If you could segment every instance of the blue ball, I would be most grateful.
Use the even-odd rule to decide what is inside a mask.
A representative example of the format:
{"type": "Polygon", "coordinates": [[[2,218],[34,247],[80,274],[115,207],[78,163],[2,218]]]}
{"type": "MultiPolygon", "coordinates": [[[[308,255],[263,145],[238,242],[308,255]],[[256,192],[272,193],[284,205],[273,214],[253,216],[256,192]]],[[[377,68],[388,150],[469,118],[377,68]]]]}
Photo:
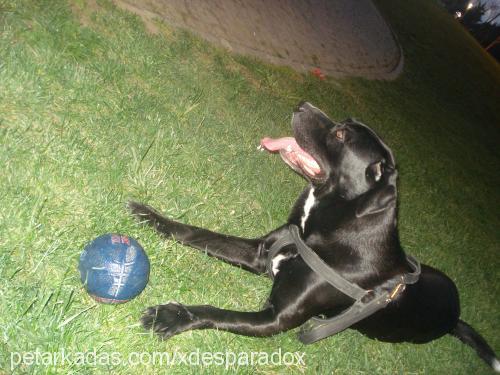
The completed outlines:
{"type": "Polygon", "coordinates": [[[99,302],[114,304],[126,302],[140,294],[147,284],[149,278],[150,266],[149,259],[140,244],[134,238],[118,234],[104,234],[86,245],[79,261],[79,268],[81,280],[89,294],[99,302]]]}

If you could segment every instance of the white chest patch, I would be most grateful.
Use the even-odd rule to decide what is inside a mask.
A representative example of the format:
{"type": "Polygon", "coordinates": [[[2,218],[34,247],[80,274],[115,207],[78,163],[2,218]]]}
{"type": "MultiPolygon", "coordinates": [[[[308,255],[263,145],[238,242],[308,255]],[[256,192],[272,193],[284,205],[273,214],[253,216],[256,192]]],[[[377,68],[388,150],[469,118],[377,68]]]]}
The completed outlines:
{"type": "Polygon", "coordinates": [[[304,210],[303,215],[301,218],[301,225],[302,231],[304,231],[306,222],[309,216],[310,212],[312,208],[316,203],[316,199],[314,195],[314,188],[311,187],[307,198],[304,205],[303,212],[304,210]]]}
{"type": "Polygon", "coordinates": [[[279,254],[273,258],[272,261],[272,271],[273,275],[276,275],[278,273],[279,269],[279,264],[282,260],[287,258],[285,255],[279,254]]]}

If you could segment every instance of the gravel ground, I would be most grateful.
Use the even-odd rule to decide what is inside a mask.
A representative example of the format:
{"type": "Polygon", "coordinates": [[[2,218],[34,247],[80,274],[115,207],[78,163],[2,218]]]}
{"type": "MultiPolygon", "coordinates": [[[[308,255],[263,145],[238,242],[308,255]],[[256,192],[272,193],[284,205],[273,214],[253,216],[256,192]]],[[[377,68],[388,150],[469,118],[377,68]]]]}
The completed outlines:
{"type": "Polygon", "coordinates": [[[357,76],[375,79],[391,79],[397,77],[403,67],[403,55],[400,47],[391,30],[371,0],[312,0],[308,1],[298,0],[144,0],[114,0],[119,6],[140,15],[151,32],[155,32],[155,18],[159,18],[172,25],[189,30],[214,43],[237,53],[252,55],[274,64],[289,66],[300,71],[309,71],[318,67],[325,74],[333,76],[357,76]]]}

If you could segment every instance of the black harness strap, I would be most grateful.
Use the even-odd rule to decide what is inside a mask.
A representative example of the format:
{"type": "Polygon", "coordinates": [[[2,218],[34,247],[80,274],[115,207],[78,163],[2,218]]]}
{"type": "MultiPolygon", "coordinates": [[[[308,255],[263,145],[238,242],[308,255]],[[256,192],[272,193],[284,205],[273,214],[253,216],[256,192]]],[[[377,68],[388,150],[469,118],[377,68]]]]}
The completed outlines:
{"type": "Polygon", "coordinates": [[[298,252],[308,266],[321,276],[328,282],[343,293],[356,300],[359,300],[365,296],[368,292],[368,291],[349,281],[336,272],[327,264],[310,248],[303,242],[300,236],[299,229],[296,225],[290,225],[289,229],[292,237],[297,247],[298,252]]]}
{"type": "Polygon", "coordinates": [[[302,326],[299,335],[299,340],[304,343],[309,344],[337,333],[345,329],[385,307],[405,289],[405,285],[417,283],[421,272],[420,263],[412,257],[407,254],[407,261],[413,270],[413,272],[397,276],[384,282],[384,290],[377,292],[366,290],[348,281],[330,267],[310,248],[304,242],[300,236],[299,228],[295,225],[290,225],[287,232],[272,245],[269,251],[267,262],[267,268],[270,278],[274,277],[272,270],[272,260],[283,247],[294,244],[298,252],[307,265],[334,287],[355,300],[354,304],[338,315],[331,318],[325,318],[313,317],[302,326]],[[375,295],[367,302],[363,302],[363,298],[371,292],[375,295]]]}
{"type": "Polygon", "coordinates": [[[387,306],[390,301],[385,293],[375,297],[374,299],[367,303],[357,301],[350,307],[342,312],[338,315],[331,318],[325,318],[313,317],[302,326],[298,334],[299,340],[305,344],[309,344],[333,335],[346,329],[365,318],[373,314],[379,310],[387,306]]]}

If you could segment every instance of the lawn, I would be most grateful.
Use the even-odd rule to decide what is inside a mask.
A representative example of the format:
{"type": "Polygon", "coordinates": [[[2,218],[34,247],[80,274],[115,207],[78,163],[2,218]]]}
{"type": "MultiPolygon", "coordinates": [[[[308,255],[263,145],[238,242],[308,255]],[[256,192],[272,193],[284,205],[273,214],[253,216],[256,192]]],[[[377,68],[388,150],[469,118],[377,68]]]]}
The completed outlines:
{"type": "Polygon", "coordinates": [[[310,346],[301,345],[293,331],[262,340],[213,331],[192,331],[162,342],[137,324],[143,308],[173,299],[186,304],[209,304],[235,310],[259,309],[272,284],[264,276],[255,276],[160,237],[130,218],[123,205],[130,198],[146,202],[181,221],[237,235],[258,236],[285,222],[289,209],[305,183],[274,156],[255,151],[261,137],[290,135],[290,117],[294,104],[305,98],[338,120],[353,116],[374,128],[394,151],[399,169],[399,226],[402,243],[408,253],[446,272],[458,285],[462,302],[462,318],[472,325],[500,352],[499,190],[500,68],[463,29],[431,0],[401,2],[380,0],[376,2],[399,38],[405,54],[405,72],[395,81],[371,81],[363,79],[330,79],[326,81],[224,52],[189,34],[158,23],[159,35],[150,35],[140,19],[103,0],[90,9],[84,1],[0,1],[0,372],[61,374],[222,373],[225,366],[158,365],[146,362],[149,353],[233,352],[304,352],[305,364],[231,364],[227,370],[244,374],[297,373],[317,374],[392,373],[478,374],[491,372],[470,348],[449,336],[425,345],[378,343],[350,330],[310,346]],[[77,269],[79,256],[86,242],[106,232],[126,233],[138,239],[149,255],[152,269],[149,285],[140,296],[125,305],[97,305],[82,288],[77,269]],[[16,353],[62,353],[92,353],[87,363],[77,361],[51,364],[49,358],[38,354],[39,365],[18,364],[16,353]],[[92,356],[102,358],[112,353],[126,359],[133,353],[144,353],[144,364],[92,363],[92,356]]]}

